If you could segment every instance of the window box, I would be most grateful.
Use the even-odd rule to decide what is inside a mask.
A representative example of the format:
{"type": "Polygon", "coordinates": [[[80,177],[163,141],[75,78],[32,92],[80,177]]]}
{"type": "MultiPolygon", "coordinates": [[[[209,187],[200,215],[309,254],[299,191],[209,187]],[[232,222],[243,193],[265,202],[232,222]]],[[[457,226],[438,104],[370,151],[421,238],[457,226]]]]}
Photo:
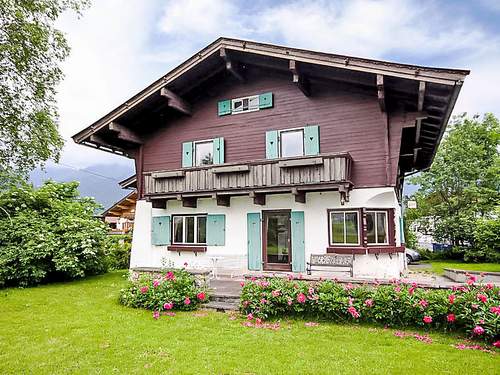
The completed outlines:
{"type": "Polygon", "coordinates": [[[207,250],[206,246],[199,246],[179,245],[171,245],[167,247],[168,251],[178,252],[180,256],[181,251],[182,252],[194,252],[196,256],[200,251],[202,253],[206,252],[207,250]]]}

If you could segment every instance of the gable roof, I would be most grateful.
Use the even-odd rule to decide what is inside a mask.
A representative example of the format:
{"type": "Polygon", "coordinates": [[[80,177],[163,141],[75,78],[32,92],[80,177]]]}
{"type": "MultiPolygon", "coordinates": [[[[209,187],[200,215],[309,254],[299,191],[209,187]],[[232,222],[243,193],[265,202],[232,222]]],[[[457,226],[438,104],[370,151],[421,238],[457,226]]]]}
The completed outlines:
{"type": "Polygon", "coordinates": [[[420,169],[430,165],[451,113],[468,70],[449,69],[419,66],[319,52],[242,40],[221,37],[157,80],[116,108],[72,137],[75,142],[114,153],[130,157],[140,141],[134,138],[116,136],[119,132],[116,127],[123,126],[140,133],[146,130],[133,124],[136,119],[155,108],[168,102],[180,102],[176,109],[188,114],[186,104],[182,105],[182,97],[188,97],[190,93],[205,81],[218,74],[226,74],[228,69],[238,76],[238,66],[251,65],[291,72],[290,61],[294,61],[301,73],[308,76],[347,82],[380,90],[380,83],[376,78],[382,76],[387,98],[393,96],[398,100],[414,106],[416,111],[425,111],[430,117],[421,122],[421,129],[430,131],[422,140],[420,169]],[[426,89],[423,108],[417,108],[421,81],[426,89]]]}

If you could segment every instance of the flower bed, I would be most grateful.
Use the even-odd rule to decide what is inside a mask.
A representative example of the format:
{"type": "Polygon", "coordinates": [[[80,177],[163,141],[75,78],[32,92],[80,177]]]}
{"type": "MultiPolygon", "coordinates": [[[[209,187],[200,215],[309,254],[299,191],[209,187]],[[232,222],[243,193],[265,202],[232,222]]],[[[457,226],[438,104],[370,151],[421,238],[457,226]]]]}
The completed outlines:
{"type": "Polygon", "coordinates": [[[432,290],[420,288],[415,284],[407,284],[395,280],[391,285],[382,285],[374,287],[343,284],[330,280],[314,282],[281,278],[255,279],[243,284],[240,309],[251,320],[255,318],[262,319],[293,315],[302,317],[311,316],[338,321],[355,321],[374,322],[386,325],[402,327],[413,326],[430,327],[447,331],[467,331],[474,337],[496,341],[500,338],[500,289],[490,284],[483,285],[477,284],[474,276],[470,276],[466,285],[450,290],[432,290]]]}
{"type": "Polygon", "coordinates": [[[120,291],[120,302],[125,306],[148,309],[154,311],[156,317],[161,311],[182,310],[193,310],[197,308],[199,304],[208,301],[208,295],[206,289],[197,285],[195,281],[195,277],[189,273],[184,268],[179,270],[166,270],[157,275],[147,274],[142,274],[135,280],[130,280],[128,286],[120,291]]]}

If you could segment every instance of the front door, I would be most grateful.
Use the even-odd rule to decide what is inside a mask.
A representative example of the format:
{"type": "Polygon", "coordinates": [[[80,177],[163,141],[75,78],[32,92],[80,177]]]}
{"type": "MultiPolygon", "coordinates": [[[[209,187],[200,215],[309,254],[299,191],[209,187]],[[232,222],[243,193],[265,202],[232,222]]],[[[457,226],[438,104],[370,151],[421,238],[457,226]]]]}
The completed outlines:
{"type": "Polygon", "coordinates": [[[272,270],[291,271],[291,231],[290,210],[278,210],[276,211],[263,211],[263,250],[264,270],[272,270]]]}

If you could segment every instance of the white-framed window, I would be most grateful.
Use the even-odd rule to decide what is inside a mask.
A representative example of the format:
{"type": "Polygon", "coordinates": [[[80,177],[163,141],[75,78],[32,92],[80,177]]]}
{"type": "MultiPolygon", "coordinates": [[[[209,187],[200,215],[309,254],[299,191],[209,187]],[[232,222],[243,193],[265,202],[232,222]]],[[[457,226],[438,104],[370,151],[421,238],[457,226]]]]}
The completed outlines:
{"type": "Polygon", "coordinates": [[[251,96],[233,99],[231,101],[231,113],[234,114],[246,112],[254,111],[259,109],[259,95],[251,96]]]}
{"type": "Polygon", "coordinates": [[[207,215],[173,215],[173,244],[191,244],[202,245],[206,244],[206,231],[207,215]]]}
{"type": "Polygon", "coordinates": [[[280,157],[287,157],[304,156],[304,128],[298,128],[296,129],[287,129],[279,131],[280,157]]]}
{"type": "Polygon", "coordinates": [[[360,245],[360,240],[359,211],[351,211],[331,210],[329,213],[330,245],[336,246],[341,245],[360,245]]]}
{"type": "Polygon", "coordinates": [[[195,166],[209,165],[213,164],[213,140],[209,140],[205,141],[198,141],[194,142],[194,154],[195,166]]]}
{"type": "Polygon", "coordinates": [[[367,243],[370,245],[388,245],[388,216],[387,211],[366,211],[366,229],[367,243]]]}

